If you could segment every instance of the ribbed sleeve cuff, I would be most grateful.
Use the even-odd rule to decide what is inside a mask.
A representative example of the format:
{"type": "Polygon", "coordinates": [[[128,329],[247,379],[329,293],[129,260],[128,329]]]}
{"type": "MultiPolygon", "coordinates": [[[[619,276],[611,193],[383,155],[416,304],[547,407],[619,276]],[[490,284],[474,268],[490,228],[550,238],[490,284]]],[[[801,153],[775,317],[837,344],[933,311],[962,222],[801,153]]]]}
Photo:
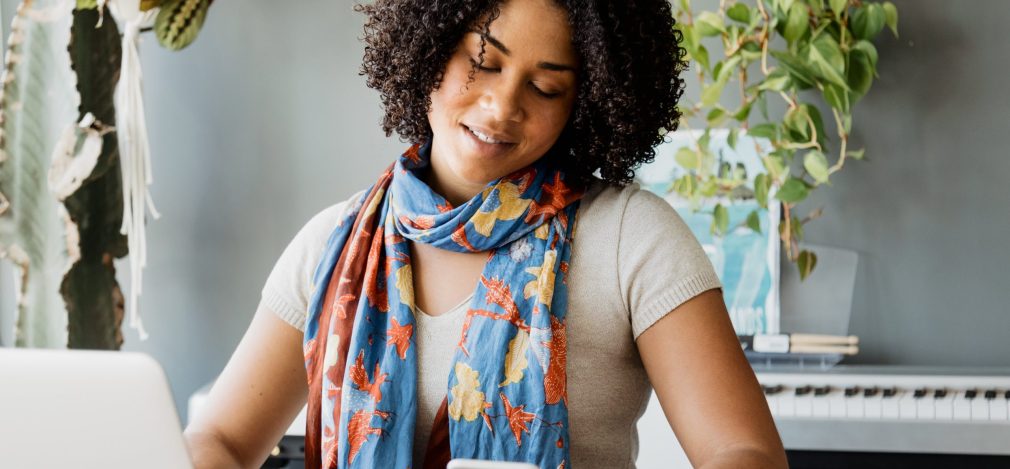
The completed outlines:
{"type": "Polygon", "coordinates": [[[677,307],[701,293],[711,289],[721,288],[722,284],[714,271],[708,271],[687,278],[673,286],[660,296],[647,307],[633,313],[632,329],[635,340],[642,333],[677,307]]]}
{"type": "Polygon", "coordinates": [[[261,298],[261,304],[265,306],[284,321],[296,328],[304,332],[305,328],[306,314],[305,312],[291,306],[278,295],[263,290],[261,298]]]}

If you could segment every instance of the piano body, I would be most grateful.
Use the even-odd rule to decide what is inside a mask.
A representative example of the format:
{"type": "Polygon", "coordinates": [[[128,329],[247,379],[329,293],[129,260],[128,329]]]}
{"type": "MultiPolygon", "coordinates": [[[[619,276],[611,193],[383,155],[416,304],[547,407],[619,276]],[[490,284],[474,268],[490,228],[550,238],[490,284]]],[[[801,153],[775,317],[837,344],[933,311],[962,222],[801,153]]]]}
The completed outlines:
{"type": "MultiPolygon", "coordinates": [[[[1010,468],[1010,369],[991,369],[938,368],[852,365],[829,368],[757,370],[757,376],[789,456],[792,468],[944,468],[1010,468]]],[[[637,464],[640,469],[689,468],[689,464],[654,396],[638,425],[640,444],[637,464]]],[[[304,409],[263,467],[303,467],[304,409]]],[[[208,384],[190,399],[190,418],[198,412],[209,389],[208,384]]]]}
{"type": "MultiPolygon", "coordinates": [[[[931,467],[1010,468],[1010,369],[991,369],[938,368],[852,365],[827,369],[756,370],[793,468],[870,468],[931,467]]],[[[657,403],[652,402],[639,425],[641,444],[639,467],[644,469],[670,467],[690,467],[679,446],[672,453],[657,448],[669,448],[672,435],[657,403]]]]}

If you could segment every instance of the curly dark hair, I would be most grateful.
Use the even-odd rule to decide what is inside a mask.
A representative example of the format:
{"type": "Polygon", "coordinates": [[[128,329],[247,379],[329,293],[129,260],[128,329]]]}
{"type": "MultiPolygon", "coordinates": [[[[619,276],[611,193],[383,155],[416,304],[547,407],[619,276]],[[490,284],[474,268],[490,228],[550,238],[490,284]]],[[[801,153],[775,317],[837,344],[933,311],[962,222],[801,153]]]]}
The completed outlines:
{"type": "MultiPolygon", "coordinates": [[[[568,123],[549,154],[577,181],[588,182],[598,169],[604,181],[621,186],[632,181],[636,167],[655,158],[654,147],[663,140],[663,134],[676,129],[680,115],[677,106],[684,89],[684,80],[679,76],[687,67],[681,32],[674,29],[675,22],[668,0],[554,0],[567,11],[573,33],[572,42],[580,63],[577,97],[568,123]]],[[[414,143],[425,141],[433,135],[426,116],[431,105],[430,93],[440,85],[446,64],[467,31],[476,28],[485,32],[498,15],[501,0],[377,0],[370,5],[358,4],[354,8],[367,16],[363,40],[366,46],[361,71],[367,78],[367,85],[379,91],[385,112],[382,126],[388,137],[395,131],[402,139],[414,143]]],[[[484,37],[478,61],[483,62],[484,37]]]]}

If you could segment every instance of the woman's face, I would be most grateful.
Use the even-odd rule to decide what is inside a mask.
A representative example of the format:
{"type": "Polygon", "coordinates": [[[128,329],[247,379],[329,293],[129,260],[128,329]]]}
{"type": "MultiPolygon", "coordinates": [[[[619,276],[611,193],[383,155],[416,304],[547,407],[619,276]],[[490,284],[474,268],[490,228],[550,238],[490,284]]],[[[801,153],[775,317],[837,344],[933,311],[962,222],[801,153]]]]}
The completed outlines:
{"type": "Polygon", "coordinates": [[[448,62],[441,85],[431,93],[431,106],[428,116],[433,135],[429,184],[454,204],[470,199],[488,183],[524,167],[542,157],[555,142],[567,123],[576,94],[576,56],[571,43],[571,32],[566,11],[549,0],[508,0],[500,7],[500,14],[489,27],[483,62],[470,83],[471,59],[478,60],[481,38],[478,31],[466,33],[448,62]]]}

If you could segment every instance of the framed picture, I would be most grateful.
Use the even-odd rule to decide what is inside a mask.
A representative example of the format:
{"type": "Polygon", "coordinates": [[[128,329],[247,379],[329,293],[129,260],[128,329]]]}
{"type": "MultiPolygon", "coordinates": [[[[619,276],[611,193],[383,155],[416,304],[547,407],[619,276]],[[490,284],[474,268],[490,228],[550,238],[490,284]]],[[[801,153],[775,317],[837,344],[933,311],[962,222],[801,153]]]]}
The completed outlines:
{"type": "MultiPolygon", "coordinates": [[[[640,168],[636,173],[636,180],[642,187],[655,193],[669,202],[688,225],[704,249],[723,284],[725,302],[737,334],[770,334],[779,332],[780,322],[779,288],[780,280],[779,258],[780,252],[779,230],[780,208],[777,203],[770,203],[774,194],[769,195],[768,209],[763,209],[753,197],[745,198],[712,197],[693,204],[673,190],[673,182],[688,173],[674,159],[681,148],[697,148],[703,131],[677,131],[667,135],[666,142],[657,147],[655,161],[640,168]],[[717,203],[728,209],[729,229],[724,237],[713,233],[713,214],[717,203]],[[747,219],[752,211],[758,211],[761,231],[757,232],[748,226],[747,219]]],[[[729,146],[729,129],[711,130],[707,148],[714,159],[713,171],[725,163],[745,173],[747,181],[753,188],[754,175],[764,171],[761,155],[772,147],[766,139],[748,137],[741,131],[734,147],[729,146]]]]}

